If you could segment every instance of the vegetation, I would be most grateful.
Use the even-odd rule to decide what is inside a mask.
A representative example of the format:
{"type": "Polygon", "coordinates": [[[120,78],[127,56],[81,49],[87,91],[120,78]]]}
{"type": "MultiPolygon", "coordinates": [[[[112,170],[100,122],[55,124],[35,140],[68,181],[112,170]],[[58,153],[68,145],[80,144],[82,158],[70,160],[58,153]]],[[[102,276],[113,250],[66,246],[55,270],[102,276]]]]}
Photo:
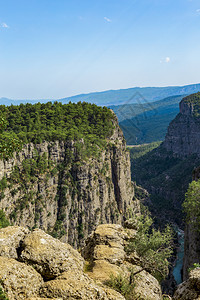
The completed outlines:
{"type": "Polygon", "coordinates": [[[117,108],[119,109],[114,110],[116,114],[119,119],[121,129],[122,129],[128,145],[132,145],[148,143],[164,140],[167,130],[169,124],[175,117],[179,111],[179,103],[183,97],[181,96],[175,96],[151,103],[134,104],[124,105],[117,108]]]}
{"type": "Polygon", "coordinates": [[[130,152],[130,156],[131,160],[134,160],[139,158],[143,156],[154,149],[158,147],[161,143],[162,142],[153,142],[149,144],[144,144],[143,146],[143,144],[131,147],[126,147],[128,148],[130,152]]]}
{"type": "Polygon", "coordinates": [[[188,273],[189,272],[197,268],[200,268],[200,264],[198,263],[194,263],[192,267],[188,269],[188,273]]]}
{"type": "Polygon", "coordinates": [[[14,132],[6,132],[6,128],[8,124],[5,119],[1,115],[0,118],[0,159],[6,159],[12,156],[12,155],[14,151],[18,151],[21,149],[22,145],[19,138],[17,136],[14,132]]]}
{"type": "Polygon", "coordinates": [[[33,105],[28,104],[16,106],[12,105],[8,107],[1,105],[0,110],[3,120],[7,119],[7,127],[6,134],[15,135],[24,143],[31,142],[36,143],[40,143],[43,141],[51,141],[60,140],[64,141],[69,140],[73,140],[77,141],[76,146],[78,151],[81,152],[79,148],[83,148],[83,144],[85,144],[85,148],[90,148],[90,152],[94,150],[95,146],[101,147],[105,139],[111,136],[113,129],[113,119],[114,117],[111,111],[105,107],[99,107],[94,104],[82,103],[80,102],[76,104],[70,103],[66,105],[57,102],[53,103],[49,102],[45,104],[38,103],[33,105]]]}
{"type": "Polygon", "coordinates": [[[200,231],[200,178],[198,181],[194,181],[191,183],[190,184],[188,189],[185,195],[185,200],[183,204],[183,207],[186,214],[186,218],[188,223],[192,225],[195,230],[200,231]]]}
{"type": "Polygon", "coordinates": [[[194,168],[200,164],[200,160],[198,156],[194,154],[185,158],[174,157],[171,152],[167,152],[161,145],[152,150],[150,149],[157,145],[153,143],[139,147],[133,148],[130,149],[131,163],[131,168],[132,180],[146,189],[147,189],[150,194],[150,201],[146,202],[152,214],[155,218],[156,223],[160,226],[163,224],[172,220],[181,226],[183,216],[182,209],[182,200],[190,182],[191,182],[191,175],[194,168]]]}
{"type": "Polygon", "coordinates": [[[1,286],[0,284],[0,300],[9,300],[6,295],[1,286]]]}
{"type": "Polygon", "coordinates": [[[194,117],[199,118],[200,116],[200,92],[193,94],[188,96],[184,98],[184,101],[185,103],[193,106],[193,113],[194,117]]]}
{"type": "Polygon", "coordinates": [[[137,231],[136,235],[129,243],[126,249],[128,253],[136,252],[140,259],[140,266],[143,268],[138,272],[132,274],[133,279],[135,275],[143,270],[145,270],[150,273],[160,281],[165,278],[168,274],[169,259],[171,256],[173,251],[172,248],[172,242],[173,236],[172,231],[168,225],[163,232],[152,227],[153,221],[148,212],[146,215],[143,215],[136,220],[137,227],[137,231]]]}
{"type": "Polygon", "coordinates": [[[116,276],[115,277],[112,273],[110,276],[110,278],[106,283],[108,286],[120,293],[124,296],[126,300],[130,300],[137,299],[139,298],[135,298],[134,285],[131,281],[131,274],[129,279],[128,276],[125,276],[121,273],[116,276]]]}
{"type": "Polygon", "coordinates": [[[0,228],[4,228],[10,225],[8,220],[7,219],[3,210],[0,210],[0,228]]]}

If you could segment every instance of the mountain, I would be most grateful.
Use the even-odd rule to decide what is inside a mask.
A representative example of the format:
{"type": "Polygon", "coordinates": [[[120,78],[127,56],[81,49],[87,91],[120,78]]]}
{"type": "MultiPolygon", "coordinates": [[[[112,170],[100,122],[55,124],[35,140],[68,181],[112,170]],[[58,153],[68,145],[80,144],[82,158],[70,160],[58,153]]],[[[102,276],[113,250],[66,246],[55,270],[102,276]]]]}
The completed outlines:
{"type": "Polygon", "coordinates": [[[28,103],[35,104],[39,102],[42,103],[46,103],[52,100],[39,99],[35,100],[19,100],[21,99],[16,100],[5,98],[1,97],[3,98],[0,98],[0,105],[7,105],[5,106],[13,105],[17,105],[24,104],[28,103]]]}
{"type": "Polygon", "coordinates": [[[183,224],[182,203],[189,184],[192,180],[192,172],[194,168],[200,165],[200,140],[199,136],[200,128],[200,118],[198,114],[198,104],[200,108],[200,93],[199,93],[185,97],[180,103],[180,112],[170,124],[168,128],[165,140],[160,146],[152,150],[148,144],[149,150],[150,151],[145,153],[144,148],[145,146],[141,149],[144,154],[135,158],[134,157],[134,147],[130,151],[132,152],[131,156],[132,180],[146,188],[151,195],[151,202],[149,202],[149,206],[154,215],[158,216],[163,222],[170,221],[179,225],[183,224]]]}
{"type": "MultiPolygon", "coordinates": [[[[54,99],[65,104],[70,102],[69,101],[76,103],[80,101],[83,102],[83,101],[96,104],[101,106],[105,106],[130,104],[137,103],[135,104],[154,102],[171,96],[182,95],[188,95],[200,91],[200,84],[193,84],[189,85],[181,86],[157,87],[136,87],[127,89],[113,90],[78,95],[60,99],[54,99]]],[[[5,98],[0,98],[0,104],[8,105],[13,104],[18,105],[21,103],[31,103],[33,104],[38,102],[45,103],[51,100],[44,100],[37,99],[39,100],[13,100],[5,98]]]]}
{"type": "Polygon", "coordinates": [[[141,144],[155,142],[164,140],[167,130],[169,123],[174,119],[177,114],[179,110],[179,102],[182,100],[183,96],[173,96],[158,101],[147,104],[139,105],[134,104],[121,107],[118,107],[117,111],[115,108],[113,110],[121,121],[119,124],[123,132],[128,145],[141,144]]]}
{"type": "Polygon", "coordinates": [[[82,101],[91,102],[102,106],[106,106],[139,103],[145,103],[152,102],[166,98],[171,96],[182,95],[188,95],[200,91],[200,84],[191,84],[193,85],[180,86],[158,87],[144,87],[142,88],[138,87],[126,89],[116,90],[86,94],[79,95],[58,100],[63,103],[67,103],[70,101],[75,102],[82,101]]]}

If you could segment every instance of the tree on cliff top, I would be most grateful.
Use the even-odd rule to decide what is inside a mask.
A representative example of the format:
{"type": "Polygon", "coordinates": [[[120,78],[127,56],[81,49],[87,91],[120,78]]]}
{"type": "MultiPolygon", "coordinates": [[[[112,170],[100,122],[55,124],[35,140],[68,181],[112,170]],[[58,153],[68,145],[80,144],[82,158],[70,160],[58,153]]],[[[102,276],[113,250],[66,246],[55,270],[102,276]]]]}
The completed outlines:
{"type": "Polygon", "coordinates": [[[0,159],[7,159],[12,156],[12,155],[14,151],[18,151],[20,150],[22,145],[19,138],[18,138],[14,132],[7,132],[5,131],[8,124],[4,117],[0,117],[0,159]]]}

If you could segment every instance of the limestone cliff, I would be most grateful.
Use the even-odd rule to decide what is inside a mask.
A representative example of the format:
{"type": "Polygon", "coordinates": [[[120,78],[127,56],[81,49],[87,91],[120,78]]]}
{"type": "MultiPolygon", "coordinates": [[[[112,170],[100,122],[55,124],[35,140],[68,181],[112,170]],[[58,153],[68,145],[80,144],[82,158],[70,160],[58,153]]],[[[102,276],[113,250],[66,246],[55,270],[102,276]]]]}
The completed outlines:
{"type": "Polygon", "coordinates": [[[132,178],[143,187],[151,194],[151,203],[149,200],[147,203],[153,215],[159,217],[159,221],[161,224],[165,222],[173,222],[184,229],[182,209],[182,204],[189,184],[192,180],[191,174],[194,168],[200,165],[200,115],[198,109],[198,105],[200,108],[200,93],[183,98],[183,99],[180,103],[180,112],[174,120],[169,125],[165,139],[161,145],[141,157],[132,161],[132,178]]]}
{"type": "MultiPolygon", "coordinates": [[[[200,261],[200,235],[199,231],[195,230],[195,229],[188,221],[185,226],[185,234],[184,251],[183,270],[183,280],[189,279],[188,278],[188,269],[192,267],[194,263],[199,263],[200,261]]],[[[199,167],[194,170],[193,175],[193,180],[198,180],[200,177],[200,167],[199,167]]]]}
{"type": "Polygon", "coordinates": [[[180,109],[180,113],[176,117],[170,124],[167,134],[163,143],[164,148],[168,151],[172,151],[175,156],[181,157],[188,156],[192,154],[196,154],[200,157],[200,120],[199,115],[197,112],[198,101],[200,105],[200,93],[196,93],[198,94],[191,95],[187,97],[183,98],[179,105],[180,109]]]}
{"type": "Polygon", "coordinates": [[[99,150],[98,158],[91,154],[87,159],[83,160],[77,152],[73,141],[69,142],[46,142],[36,145],[30,143],[24,146],[23,150],[7,161],[0,161],[0,178],[7,182],[2,189],[1,195],[0,209],[3,209],[10,220],[12,224],[32,228],[36,227],[40,228],[69,243],[75,247],[79,246],[82,240],[86,238],[98,224],[105,223],[112,223],[123,224],[125,219],[140,211],[138,202],[134,197],[134,187],[131,181],[130,168],[130,161],[129,154],[126,150],[126,144],[121,130],[115,119],[115,127],[113,135],[107,142],[107,147],[99,150]]]}

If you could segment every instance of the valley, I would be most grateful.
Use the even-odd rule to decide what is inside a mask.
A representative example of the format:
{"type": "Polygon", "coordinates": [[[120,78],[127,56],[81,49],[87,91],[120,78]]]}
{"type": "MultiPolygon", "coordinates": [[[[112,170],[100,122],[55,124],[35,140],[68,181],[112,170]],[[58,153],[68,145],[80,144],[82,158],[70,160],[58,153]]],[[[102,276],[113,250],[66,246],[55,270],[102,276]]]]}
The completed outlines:
{"type": "MultiPolygon", "coordinates": [[[[51,236],[82,251],[87,267],[86,275],[93,279],[102,281],[105,286],[105,279],[110,282],[110,287],[120,293],[123,299],[147,299],[144,293],[148,293],[148,299],[163,299],[160,284],[169,297],[173,295],[177,284],[182,282],[181,272],[183,266],[183,280],[188,280],[188,269],[200,259],[198,249],[199,232],[193,233],[190,221],[186,226],[185,237],[185,251],[183,246],[184,242],[185,215],[188,215],[188,207],[183,214],[182,204],[193,173],[193,179],[198,180],[200,163],[199,148],[199,127],[200,93],[185,97],[179,96],[169,98],[157,103],[157,109],[164,112],[169,103],[180,100],[180,113],[170,122],[164,142],[159,141],[155,135],[155,142],[129,146],[127,147],[123,132],[114,113],[106,107],[101,107],[83,102],[66,104],[56,103],[21,104],[17,106],[0,106],[2,130],[0,140],[1,149],[6,149],[1,154],[0,167],[0,221],[1,227],[12,228],[24,232],[25,228],[34,234],[42,234],[36,230],[43,230],[51,236]],[[140,273],[145,283],[148,277],[157,292],[151,296],[147,286],[140,286],[133,288],[132,284],[140,273]],[[116,288],[116,280],[120,280],[123,271],[126,275],[123,279],[129,290],[125,293],[122,286],[116,288]],[[179,234],[172,244],[172,232],[168,224],[179,234]],[[115,275],[111,281],[106,274],[112,270],[115,275]],[[105,233],[99,229],[104,225],[109,227],[104,227],[105,233]],[[116,239],[114,245],[109,239],[116,239]]],[[[6,254],[4,244],[0,245],[1,257],[15,258],[16,262],[22,260],[20,252],[25,251],[26,234],[21,237],[18,257],[6,254]]],[[[2,288],[10,295],[10,299],[17,299],[7,285],[2,282],[2,288]]],[[[37,294],[46,295],[43,286],[38,287],[37,294]]],[[[106,293],[109,300],[116,299],[106,293]]],[[[46,277],[36,268],[46,282],[46,277]]],[[[178,287],[174,297],[180,292],[178,287]]],[[[28,261],[23,261],[27,265],[28,261]]]]}

